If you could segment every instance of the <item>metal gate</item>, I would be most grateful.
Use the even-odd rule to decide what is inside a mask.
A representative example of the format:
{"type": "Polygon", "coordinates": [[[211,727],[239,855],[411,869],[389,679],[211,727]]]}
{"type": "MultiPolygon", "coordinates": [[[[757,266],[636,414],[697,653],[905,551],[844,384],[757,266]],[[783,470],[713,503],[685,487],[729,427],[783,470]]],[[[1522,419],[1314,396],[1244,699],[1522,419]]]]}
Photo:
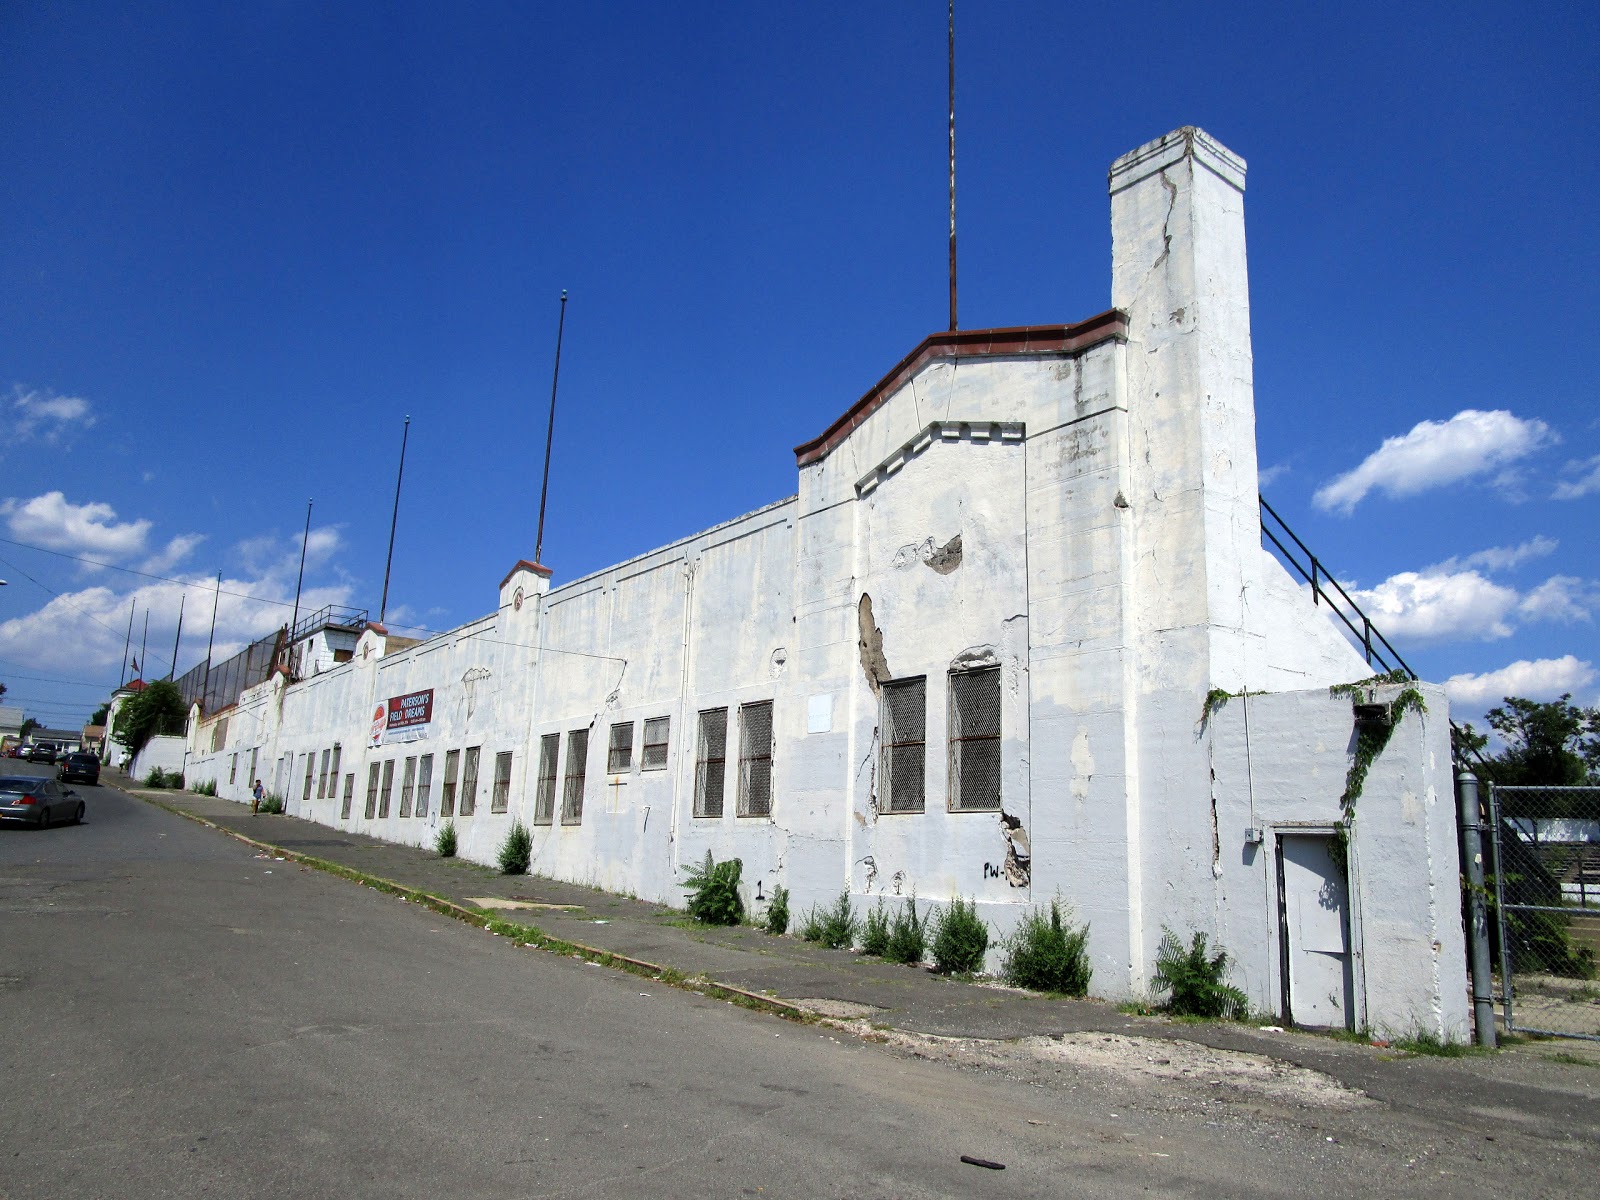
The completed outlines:
{"type": "Polygon", "coordinates": [[[1600,1040],[1600,824],[1600,787],[1491,786],[1489,790],[1492,861],[1492,887],[1496,909],[1491,950],[1498,975],[1505,1028],[1521,1032],[1600,1040]]]}

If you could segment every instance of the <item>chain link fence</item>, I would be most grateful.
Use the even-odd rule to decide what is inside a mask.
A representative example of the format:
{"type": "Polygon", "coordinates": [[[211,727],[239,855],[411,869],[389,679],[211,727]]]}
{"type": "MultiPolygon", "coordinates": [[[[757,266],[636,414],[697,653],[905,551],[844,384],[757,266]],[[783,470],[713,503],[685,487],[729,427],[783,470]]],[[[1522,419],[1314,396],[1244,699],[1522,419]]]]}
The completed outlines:
{"type": "Polygon", "coordinates": [[[1491,949],[1507,1030],[1541,1034],[1600,1039],[1600,847],[1600,787],[1489,786],[1492,878],[1489,882],[1496,908],[1496,918],[1491,924],[1491,949]]]}

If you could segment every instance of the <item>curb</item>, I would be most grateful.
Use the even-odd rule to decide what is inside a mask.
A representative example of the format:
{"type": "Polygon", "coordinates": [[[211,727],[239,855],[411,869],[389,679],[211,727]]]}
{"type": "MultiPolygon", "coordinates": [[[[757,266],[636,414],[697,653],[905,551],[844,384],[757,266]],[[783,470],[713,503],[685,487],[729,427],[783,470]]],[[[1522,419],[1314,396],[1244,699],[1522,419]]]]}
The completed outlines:
{"type": "Polygon", "coordinates": [[[213,830],[257,850],[267,851],[290,861],[421,904],[439,913],[476,927],[511,936],[514,942],[550,952],[577,956],[600,965],[646,975],[670,986],[727,999],[787,1019],[811,1024],[819,1016],[796,1004],[703,977],[686,977],[675,968],[551,936],[534,926],[501,920],[486,910],[467,908],[450,899],[345,866],[250,837],[197,814],[112,784],[125,795],[213,830]]]}

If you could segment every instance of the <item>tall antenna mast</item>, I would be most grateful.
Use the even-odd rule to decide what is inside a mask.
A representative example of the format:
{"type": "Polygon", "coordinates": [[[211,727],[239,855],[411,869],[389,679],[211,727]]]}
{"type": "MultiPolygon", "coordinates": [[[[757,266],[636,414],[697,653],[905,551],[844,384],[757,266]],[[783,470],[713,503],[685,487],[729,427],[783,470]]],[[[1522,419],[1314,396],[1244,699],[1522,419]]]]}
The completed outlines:
{"type": "Polygon", "coordinates": [[[302,550],[292,620],[289,633],[291,643],[297,631],[299,606],[303,581],[304,568],[309,537],[309,527],[311,519],[313,499],[308,499],[307,517],[302,542],[302,550]]]}
{"type": "Polygon", "coordinates": [[[131,635],[136,609],[136,602],[130,602],[130,616],[125,646],[125,653],[122,665],[122,670],[119,676],[119,690],[127,680],[128,660],[131,649],[131,635]]]}
{"type": "Polygon", "coordinates": [[[383,624],[385,619],[395,537],[405,457],[409,431],[409,414],[405,420],[392,519],[383,591],[380,606],[379,625],[383,624]]]}
{"type": "Polygon", "coordinates": [[[956,331],[958,327],[957,312],[956,157],[955,128],[955,43],[954,0],[950,0],[948,34],[949,160],[949,331],[956,331]]]}
{"type": "Polygon", "coordinates": [[[180,611],[177,624],[177,631],[175,637],[174,650],[171,667],[168,678],[170,680],[175,679],[176,671],[176,665],[178,660],[185,606],[186,602],[186,590],[180,594],[180,611]]]}
{"type": "Polygon", "coordinates": [[[214,638],[220,595],[220,585],[222,573],[219,569],[217,576],[216,586],[208,645],[205,674],[202,689],[201,700],[203,712],[209,711],[209,680],[214,643],[214,638]]]}
{"type": "Polygon", "coordinates": [[[550,409],[539,518],[536,541],[535,562],[542,565],[542,545],[545,521],[549,471],[552,445],[556,398],[562,342],[564,331],[564,315],[568,297],[567,291],[562,289],[560,313],[550,409]]]}

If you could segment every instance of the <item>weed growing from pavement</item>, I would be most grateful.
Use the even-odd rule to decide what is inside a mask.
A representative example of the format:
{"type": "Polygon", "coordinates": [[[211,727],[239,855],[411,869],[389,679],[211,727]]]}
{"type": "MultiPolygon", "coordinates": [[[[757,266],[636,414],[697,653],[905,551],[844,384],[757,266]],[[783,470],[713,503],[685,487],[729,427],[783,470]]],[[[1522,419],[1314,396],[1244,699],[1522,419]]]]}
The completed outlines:
{"type": "Polygon", "coordinates": [[[1006,954],[1001,976],[1011,985],[1052,993],[1076,996],[1086,995],[1092,974],[1087,948],[1089,926],[1075,927],[1063,915],[1059,898],[1053,898],[1047,914],[1036,909],[1030,911],[1004,943],[1006,954]]]}
{"type": "Polygon", "coordinates": [[[819,940],[826,946],[836,949],[850,949],[854,944],[859,924],[851,902],[848,889],[844,889],[833,906],[822,913],[820,919],[821,936],[819,940]]]}
{"type": "Polygon", "coordinates": [[[1411,1054],[1453,1058],[1492,1053],[1488,1047],[1480,1047],[1470,1043],[1444,1040],[1434,1033],[1420,1030],[1406,1037],[1393,1039],[1390,1045],[1411,1054]]]}
{"type": "Polygon", "coordinates": [[[739,924],[745,913],[739,890],[743,862],[736,858],[717,863],[708,849],[704,864],[688,864],[683,868],[687,879],[680,886],[690,892],[687,907],[688,915],[701,924],[727,926],[739,924]]]}
{"type": "Polygon", "coordinates": [[[787,932],[790,917],[788,888],[778,884],[773,891],[762,926],[768,934],[781,936],[787,932]]]}
{"type": "Polygon", "coordinates": [[[206,780],[199,783],[195,784],[191,790],[196,795],[210,797],[216,797],[216,780],[206,780]]]}
{"type": "Polygon", "coordinates": [[[989,928],[977,914],[975,900],[965,900],[957,895],[939,915],[935,923],[931,949],[935,970],[942,974],[971,974],[981,970],[989,944],[989,928]]]}
{"type": "Polygon", "coordinates": [[[926,953],[926,933],[924,919],[917,913],[915,892],[907,898],[901,910],[894,915],[891,920],[888,941],[882,954],[888,962],[907,965],[916,965],[922,962],[926,953]]]}
{"type": "Polygon", "coordinates": [[[441,858],[455,858],[458,849],[457,834],[453,819],[449,819],[439,828],[435,842],[435,850],[441,858]]]}
{"type": "Polygon", "coordinates": [[[532,841],[530,830],[518,819],[514,819],[498,852],[498,862],[501,873],[507,875],[521,875],[526,874],[531,863],[532,841]]]}
{"type": "Polygon", "coordinates": [[[1225,983],[1230,961],[1227,952],[1219,948],[1215,954],[1208,954],[1207,939],[1205,932],[1195,931],[1187,950],[1172,929],[1163,927],[1163,935],[1156,954],[1156,970],[1150,980],[1155,991],[1171,993],[1167,1008],[1173,1015],[1218,1018],[1240,1018],[1248,1012],[1248,1001],[1243,992],[1225,983]]]}
{"type": "Polygon", "coordinates": [[[861,952],[866,955],[882,957],[887,949],[890,937],[891,923],[884,897],[880,894],[875,907],[867,910],[863,926],[860,947],[861,952]]]}

